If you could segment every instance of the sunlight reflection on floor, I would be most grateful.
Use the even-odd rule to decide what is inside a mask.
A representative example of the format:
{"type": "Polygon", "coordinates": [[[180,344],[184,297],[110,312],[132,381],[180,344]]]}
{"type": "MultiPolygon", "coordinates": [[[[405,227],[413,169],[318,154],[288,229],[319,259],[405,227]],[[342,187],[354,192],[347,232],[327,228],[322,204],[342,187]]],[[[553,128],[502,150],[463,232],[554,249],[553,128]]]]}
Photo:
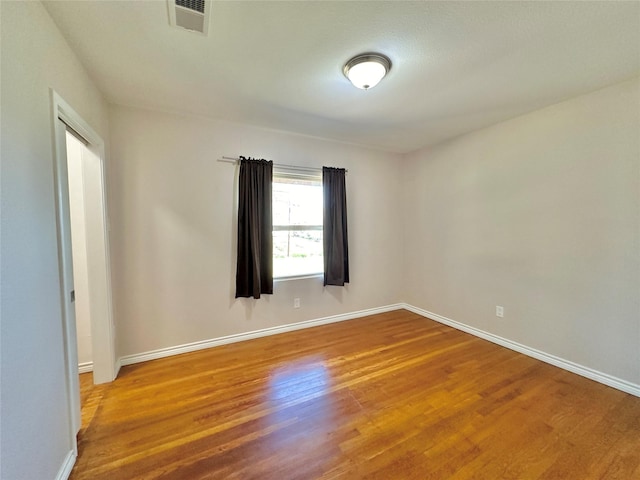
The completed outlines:
{"type": "Polygon", "coordinates": [[[331,391],[332,377],[322,358],[316,356],[300,360],[280,367],[274,370],[269,380],[269,387],[266,400],[273,411],[263,419],[269,424],[267,428],[276,429],[270,437],[270,448],[286,448],[293,452],[312,452],[324,436],[321,431],[328,435],[335,430],[335,398],[331,391]]]}
{"type": "Polygon", "coordinates": [[[291,364],[276,369],[272,374],[269,381],[269,390],[268,397],[269,401],[279,404],[284,404],[295,403],[316,397],[325,393],[330,383],[330,375],[323,361],[317,357],[307,359],[303,359],[291,364]]]}

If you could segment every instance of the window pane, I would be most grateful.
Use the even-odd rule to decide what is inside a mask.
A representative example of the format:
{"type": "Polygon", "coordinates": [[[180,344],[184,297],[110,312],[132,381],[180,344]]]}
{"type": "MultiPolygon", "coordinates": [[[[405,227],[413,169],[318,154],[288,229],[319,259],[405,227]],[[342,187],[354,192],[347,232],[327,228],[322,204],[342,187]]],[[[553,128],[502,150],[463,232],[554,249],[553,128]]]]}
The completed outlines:
{"type": "Polygon", "coordinates": [[[322,225],[323,212],[322,191],[322,186],[316,182],[295,183],[295,180],[287,180],[287,184],[280,181],[283,179],[274,178],[273,189],[273,225],[322,225]]]}
{"type": "Polygon", "coordinates": [[[323,252],[322,231],[314,230],[312,231],[281,231],[273,232],[274,259],[273,263],[274,277],[283,277],[319,273],[323,273],[323,252]]]}
{"type": "Polygon", "coordinates": [[[323,221],[323,199],[321,178],[307,175],[299,175],[289,172],[284,172],[279,175],[275,173],[273,180],[273,226],[283,228],[273,232],[274,248],[274,278],[323,273],[323,247],[321,226],[323,221]],[[305,227],[315,227],[317,230],[306,230],[305,227]]]}

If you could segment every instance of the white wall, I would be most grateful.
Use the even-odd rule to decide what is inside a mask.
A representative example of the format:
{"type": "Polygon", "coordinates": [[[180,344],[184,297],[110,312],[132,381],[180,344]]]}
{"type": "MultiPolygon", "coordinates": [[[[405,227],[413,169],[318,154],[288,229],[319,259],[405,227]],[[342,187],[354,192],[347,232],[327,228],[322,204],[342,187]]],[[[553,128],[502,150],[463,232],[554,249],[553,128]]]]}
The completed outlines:
{"type": "Polygon", "coordinates": [[[40,2],[1,2],[0,6],[1,56],[1,159],[1,308],[1,415],[2,421],[0,455],[2,461],[0,476],[3,480],[55,478],[71,447],[69,440],[58,266],[54,193],[52,132],[49,87],[53,87],[106,141],[108,134],[108,118],[106,104],[40,2]]]}
{"type": "Polygon", "coordinates": [[[110,122],[113,148],[109,192],[111,223],[113,290],[120,354],[129,355],[166,347],[395,303],[399,297],[401,274],[401,233],[399,171],[399,156],[349,145],[222,122],[115,106],[111,109],[110,122]],[[259,299],[234,299],[235,279],[237,172],[235,166],[216,161],[224,156],[262,156],[280,163],[313,166],[331,165],[347,168],[351,283],[347,288],[323,287],[321,278],[276,282],[273,295],[259,299]],[[293,309],[293,297],[301,298],[301,309],[293,309]]]}
{"type": "Polygon", "coordinates": [[[86,234],[83,170],[83,158],[82,151],[86,146],[67,131],[67,148],[70,218],[70,222],[72,238],[73,276],[75,295],[75,309],[77,342],[78,364],[92,363],[92,345],[89,300],[89,293],[86,234]]]}
{"type": "Polygon", "coordinates": [[[640,82],[636,78],[458,138],[441,145],[408,155],[403,170],[406,248],[404,300],[420,308],[529,346],[633,383],[640,384],[640,82]],[[505,306],[505,319],[495,317],[495,305],[505,306]]]}
{"type": "Polygon", "coordinates": [[[111,240],[114,306],[121,355],[129,355],[166,347],[395,303],[399,299],[401,278],[399,156],[318,139],[191,117],[160,113],[116,106],[111,109],[112,161],[109,181],[112,225],[111,240]],[[273,296],[267,295],[260,299],[234,299],[235,278],[237,173],[235,165],[216,161],[224,156],[260,156],[285,164],[317,166],[328,165],[349,168],[347,180],[351,271],[351,284],[345,288],[335,287],[322,288],[322,278],[276,282],[273,296]],[[293,309],[293,297],[301,298],[301,309],[293,309]]]}

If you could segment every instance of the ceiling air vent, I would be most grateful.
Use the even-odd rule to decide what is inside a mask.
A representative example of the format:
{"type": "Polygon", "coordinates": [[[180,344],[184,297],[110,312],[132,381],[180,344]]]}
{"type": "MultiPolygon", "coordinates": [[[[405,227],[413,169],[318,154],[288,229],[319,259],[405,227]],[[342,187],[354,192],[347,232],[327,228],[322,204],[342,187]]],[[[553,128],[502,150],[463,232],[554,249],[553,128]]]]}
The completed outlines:
{"type": "Polygon", "coordinates": [[[209,24],[211,2],[203,0],[167,0],[169,15],[169,21],[170,25],[190,31],[207,35],[209,24]]]}

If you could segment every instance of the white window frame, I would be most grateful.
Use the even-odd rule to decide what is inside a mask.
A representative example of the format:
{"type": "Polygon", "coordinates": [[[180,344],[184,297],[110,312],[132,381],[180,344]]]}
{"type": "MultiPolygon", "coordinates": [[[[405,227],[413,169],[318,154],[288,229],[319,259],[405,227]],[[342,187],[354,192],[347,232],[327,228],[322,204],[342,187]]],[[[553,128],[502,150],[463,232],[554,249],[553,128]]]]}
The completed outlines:
{"type": "MultiPolygon", "coordinates": [[[[322,186],[322,172],[320,169],[306,168],[297,169],[289,167],[280,167],[274,166],[272,184],[278,183],[276,178],[288,178],[293,179],[318,181],[322,186]]],[[[283,231],[323,231],[323,224],[319,225],[272,225],[272,232],[283,231]]],[[[324,275],[324,264],[320,272],[312,272],[300,274],[284,276],[274,276],[274,281],[285,281],[310,278],[322,278],[324,275]]],[[[275,206],[272,215],[275,213],[275,206]]],[[[274,252],[274,262],[275,260],[275,250],[274,252]]]]}

